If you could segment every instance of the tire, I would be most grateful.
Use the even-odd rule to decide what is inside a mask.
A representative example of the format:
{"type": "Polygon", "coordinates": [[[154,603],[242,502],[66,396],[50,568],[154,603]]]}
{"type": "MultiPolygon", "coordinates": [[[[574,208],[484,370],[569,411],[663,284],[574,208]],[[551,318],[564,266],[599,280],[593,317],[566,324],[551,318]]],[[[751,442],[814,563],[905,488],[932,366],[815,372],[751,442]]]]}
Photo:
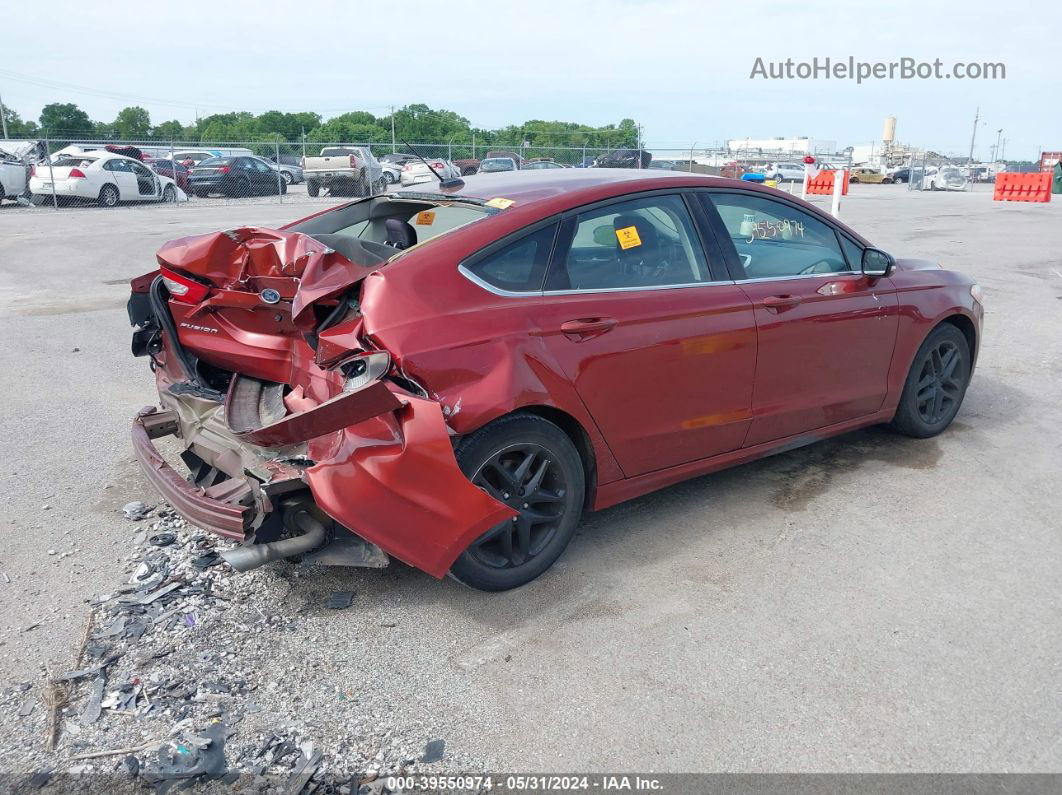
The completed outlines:
{"type": "Polygon", "coordinates": [[[118,189],[115,185],[107,184],[102,187],[98,197],[98,202],[100,206],[107,207],[115,207],[119,203],[120,195],[118,189]]]}
{"type": "Polygon", "coordinates": [[[164,189],[162,194],[161,201],[164,203],[174,203],[176,200],[176,188],[172,185],[167,185],[164,189]]]}
{"type": "Polygon", "coordinates": [[[393,185],[398,181],[396,177],[389,171],[384,171],[384,178],[387,184],[393,185]]]}
{"type": "Polygon", "coordinates": [[[317,197],[320,192],[320,183],[310,180],[312,181],[307,181],[307,192],[310,197],[317,197]]]}
{"type": "Polygon", "coordinates": [[[279,195],[286,195],[288,191],[288,187],[289,183],[282,180],[279,187],[279,195]]]}
{"type": "Polygon", "coordinates": [[[850,184],[857,184],[859,181],[858,177],[852,176],[849,180],[850,184]]]}
{"type": "Polygon", "coordinates": [[[384,177],[382,175],[380,179],[377,183],[376,190],[377,193],[381,193],[386,192],[388,184],[388,180],[384,177]]]}
{"type": "Polygon", "coordinates": [[[294,178],[291,172],[282,170],[281,174],[284,184],[290,185],[294,183],[294,178]]]}
{"type": "Polygon", "coordinates": [[[554,563],[568,545],[581,518],[584,500],[585,480],[583,461],[569,437],[553,423],[534,415],[514,414],[496,420],[462,440],[455,451],[458,463],[464,473],[478,486],[520,512],[521,516],[490,529],[470,545],[452,565],[451,574],[460,582],[482,591],[504,591],[524,585],[539,576],[554,563]],[[516,489],[529,484],[536,486],[532,496],[524,496],[516,489]]]}
{"type": "Polygon", "coordinates": [[[948,427],[959,410],[970,379],[972,359],[966,337],[957,327],[949,323],[941,323],[929,334],[917,352],[906,380],[897,410],[889,427],[902,434],[917,438],[928,438],[938,434],[948,427]]]}

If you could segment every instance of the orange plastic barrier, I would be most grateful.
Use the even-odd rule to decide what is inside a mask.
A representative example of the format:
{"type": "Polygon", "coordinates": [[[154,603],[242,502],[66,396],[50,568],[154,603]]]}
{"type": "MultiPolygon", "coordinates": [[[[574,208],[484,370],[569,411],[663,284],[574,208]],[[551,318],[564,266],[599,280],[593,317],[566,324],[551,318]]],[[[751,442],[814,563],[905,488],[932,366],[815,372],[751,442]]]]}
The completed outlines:
{"type": "Polygon", "coordinates": [[[1049,202],[1051,198],[1052,173],[1048,172],[1020,173],[1008,173],[1004,172],[996,175],[993,200],[1001,201],[1049,202]]]}
{"type": "MultiPolygon", "coordinates": [[[[831,170],[821,171],[808,181],[807,195],[832,195],[834,186],[834,174],[839,172],[831,170]]],[[[849,175],[849,170],[844,170],[839,173],[843,173],[842,195],[848,195],[849,175]]]]}

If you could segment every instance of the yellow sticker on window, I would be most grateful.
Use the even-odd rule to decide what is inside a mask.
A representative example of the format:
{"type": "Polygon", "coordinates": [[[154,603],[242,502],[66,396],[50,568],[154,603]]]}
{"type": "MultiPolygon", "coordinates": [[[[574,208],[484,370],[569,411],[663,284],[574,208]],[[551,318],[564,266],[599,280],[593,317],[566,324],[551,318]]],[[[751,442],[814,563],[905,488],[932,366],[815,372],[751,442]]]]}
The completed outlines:
{"type": "Polygon", "coordinates": [[[431,210],[426,210],[418,213],[415,220],[415,225],[432,225],[435,218],[435,211],[431,210]]]}
{"type": "Polygon", "coordinates": [[[614,230],[620,246],[624,250],[642,245],[636,226],[630,226],[614,230]]]}
{"type": "Polygon", "coordinates": [[[488,200],[485,205],[493,208],[503,210],[508,208],[514,204],[514,200],[499,197],[488,200]]]}

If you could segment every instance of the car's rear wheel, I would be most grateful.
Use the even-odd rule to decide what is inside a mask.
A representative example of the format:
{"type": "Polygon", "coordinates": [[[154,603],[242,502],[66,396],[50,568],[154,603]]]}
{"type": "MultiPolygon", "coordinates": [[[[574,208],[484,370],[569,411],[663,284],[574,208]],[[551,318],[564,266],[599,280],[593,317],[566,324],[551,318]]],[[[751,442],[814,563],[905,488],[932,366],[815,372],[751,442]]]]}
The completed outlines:
{"type": "Polygon", "coordinates": [[[540,417],[517,414],[499,419],[463,440],[455,452],[462,470],[474,484],[518,512],[518,516],[493,527],[472,543],[453,565],[451,574],[466,585],[485,591],[500,591],[515,588],[530,582],[552,565],[568,545],[582,514],[585,484],[583,463],[572,441],[558,426],[540,417]]]}
{"type": "Polygon", "coordinates": [[[392,172],[388,171],[384,171],[384,176],[386,183],[390,184],[394,184],[398,181],[392,172]]]}
{"type": "Polygon", "coordinates": [[[108,183],[102,187],[98,197],[98,202],[100,206],[109,207],[113,207],[118,204],[120,196],[117,187],[108,183]]]}
{"type": "Polygon", "coordinates": [[[970,378],[972,361],[969,346],[963,333],[951,323],[943,323],[932,331],[917,352],[906,380],[896,414],[891,424],[892,428],[903,434],[918,438],[926,438],[939,434],[951,423],[960,408],[970,378]]]}
{"type": "Polygon", "coordinates": [[[318,197],[320,190],[320,183],[308,179],[307,184],[307,192],[310,197],[318,197]]]}

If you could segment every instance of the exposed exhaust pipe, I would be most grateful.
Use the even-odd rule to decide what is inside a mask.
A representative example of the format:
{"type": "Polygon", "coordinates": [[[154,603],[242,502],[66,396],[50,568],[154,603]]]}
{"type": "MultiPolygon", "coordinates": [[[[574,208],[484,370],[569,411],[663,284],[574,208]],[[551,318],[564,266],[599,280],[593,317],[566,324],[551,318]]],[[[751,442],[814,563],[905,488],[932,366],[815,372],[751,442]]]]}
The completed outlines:
{"type": "Polygon", "coordinates": [[[321,546],[326,541],[327,529],[304,508],[293,512],[291,523],[295,528],[303,531],[302,535],[269,543],[241,545],[233,549],[223,551],[219,554],[228,564],[238,571],[245,572],[279,559],[302,554],[321,546]]]}

